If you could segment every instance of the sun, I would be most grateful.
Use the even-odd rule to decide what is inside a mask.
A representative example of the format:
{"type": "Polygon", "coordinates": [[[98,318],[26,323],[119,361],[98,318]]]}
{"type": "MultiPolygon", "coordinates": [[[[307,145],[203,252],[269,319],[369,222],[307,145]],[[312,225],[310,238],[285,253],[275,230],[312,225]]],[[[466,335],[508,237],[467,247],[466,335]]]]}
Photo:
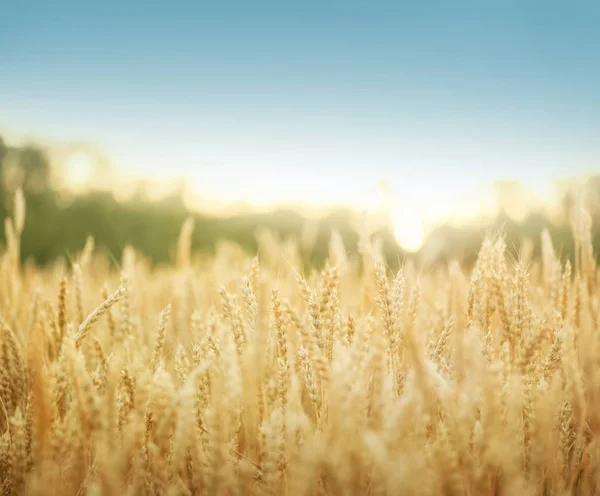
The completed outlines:
{"type": "Polygon", "coordinates": [[[424,226],[422,220],[416,215],[408,211],[403,211],[392,217],[393,228],[395,237],[399,245],[404,249],[411,252],[415,252],[419,250],[423,244],[425,236],[424,226]]]}

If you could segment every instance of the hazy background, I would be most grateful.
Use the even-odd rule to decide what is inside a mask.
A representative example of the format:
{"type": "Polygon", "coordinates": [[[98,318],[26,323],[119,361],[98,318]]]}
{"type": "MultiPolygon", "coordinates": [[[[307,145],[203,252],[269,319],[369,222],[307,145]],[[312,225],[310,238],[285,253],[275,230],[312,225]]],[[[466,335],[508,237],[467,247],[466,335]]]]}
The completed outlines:
{"type": "Polygon", "coordinates": [[[593,175],[600,170],[600,5],[592,1],[414,2],[341,1],[299,2],[171,2],[167,3],[35,1],[0,2],[0,121],[3,210],[8,211],[13,190],[25,181],[30,214],[22,251],[42,263],[80,248],[89,232],[117,257],[124,244],[131,243],[159,262],[167,260],[182,220],[191,213],[197,217],[194,246],[209,251],[221,239],[232,239],[253,250],[261,227],[305,240],[306,257],[321,258],[332,226],[340,231],[352,251],[360,218],[367,216],[384,237],[391,259],[414,253],[429,261],[451,256],[471,257],[486,228],[504,227],[514,247],[548,227],[561,249],[568,252],[569,189],[584,185],[593,209],[600,189],[593,175]]]}

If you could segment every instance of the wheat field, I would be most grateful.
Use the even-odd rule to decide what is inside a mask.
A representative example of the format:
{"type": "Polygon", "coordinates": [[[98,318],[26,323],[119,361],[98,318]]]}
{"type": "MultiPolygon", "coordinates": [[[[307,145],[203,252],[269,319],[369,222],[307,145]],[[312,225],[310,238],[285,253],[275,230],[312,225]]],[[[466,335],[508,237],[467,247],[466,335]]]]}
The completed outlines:
{"type": "Polygon", "coordinates": [[[129,247],[118,264],[95,246],[92,238],[71,260],[43,268],[19,261],[19,241],[25,220],[25,201],[17,194],[13,217],[6,220],[7,243],[0,262],[0,476],[4,495],[187,495],[191,494],[374,495],[394,494],[427,495],[591,495],[600,491],[600,354],[597,273],[590,237],[590,218],[581,207],[574,218],[575,263],[559,260],[546,233],[542,238],[542,257],[509,257],[501,234],[487,236],[472,271],[453,263],[424,271],[407,262],[394,275],[383,263],[377,241],[363,234],[358,255],[349,257],[339,235],[332,234],[328,259],[321,269],[302,266],[296,244],[263,235],[257,258],[228,243],[221,244],[214,255],[194,256],[191,251],[192,222],[183,224],[173,266],[155,267],[129,247]]]}

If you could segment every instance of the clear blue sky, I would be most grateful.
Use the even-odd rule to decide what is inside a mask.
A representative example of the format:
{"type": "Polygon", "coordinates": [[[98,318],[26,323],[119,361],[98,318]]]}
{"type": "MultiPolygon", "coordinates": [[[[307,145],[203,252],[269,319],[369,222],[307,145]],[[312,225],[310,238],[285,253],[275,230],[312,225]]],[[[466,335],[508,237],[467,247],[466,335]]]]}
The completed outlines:
{"type": "Polygon", "coordinates": [[[64,140],[90,140],[106,148],[122,168],[154,176],[187,175],[201,192],[219,197],[257,199],[271,195],[274,201],[296,197],[350,201],[381,178],[388,178],[397,194],[440,195],[441,190],[453,190],[456,198],[494,178],[509,177],[531,181],[600,170],[600,2],[557,1],[392,2],[362,1],[192,2],[34,1],[0,2],[0,129],[64,140]]]}

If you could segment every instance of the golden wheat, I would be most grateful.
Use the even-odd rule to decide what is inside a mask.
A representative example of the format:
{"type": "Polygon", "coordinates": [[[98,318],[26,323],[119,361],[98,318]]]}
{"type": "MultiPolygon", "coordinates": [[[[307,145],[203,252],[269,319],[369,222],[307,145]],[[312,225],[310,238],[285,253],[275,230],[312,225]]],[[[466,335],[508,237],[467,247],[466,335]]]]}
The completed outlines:
{"type": "Polygon", "coordinates": [[[510,261],[501,235],[486,238],[475,266],[469,273],[453,263],[421,275],[409,264],[392,275],[385,265],[377,242],[363,232],[357,257],[347,254],[340,236],[333,232],[328,259],[321,270],[301,266],[300,247],[262,233],[258,257],[250,257],[235,245],[223,243],[213,256],[194,256],[191,250],[192,221],[183,226],[173,266],[153,268],[141,255],[127,247],[119,270],[111,270],[109,260],[89,238],[69,272],[59,264],[42,269],[20,264],[19,245],[25,217],[24,197],[16,195],[15,219],[7,219],[7,249],[0,254],[0,363],[0,483],[4,494],[58,495],[301,494],[530,495],[595,494],[600,490],[600,349],[598,272],[592,250],[589,217],[581,205],[573,222],[577,253],[574,266],[557,258],[548,234],[543,233],[541,259],[510,261]]]}

